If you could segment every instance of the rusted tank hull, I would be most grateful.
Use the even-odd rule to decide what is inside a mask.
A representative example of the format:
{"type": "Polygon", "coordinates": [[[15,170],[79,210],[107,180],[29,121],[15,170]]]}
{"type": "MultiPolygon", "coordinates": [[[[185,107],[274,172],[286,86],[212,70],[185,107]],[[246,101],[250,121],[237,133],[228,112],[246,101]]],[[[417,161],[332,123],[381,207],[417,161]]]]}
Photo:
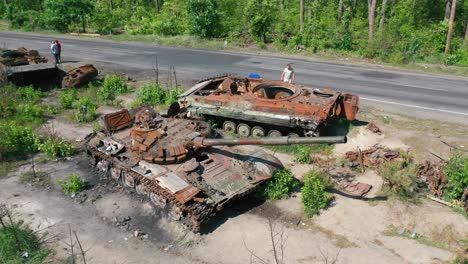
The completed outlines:
{"type": "Polygon", "coordinates": [[[70,71],[67,74],[62,81],[62,88],[67,88],[78,87],[82,86],[86,84],[98,76],[98,72],[96,68],[91,64],[86,64],[70,71]]]}
{"type": "Polygon", "coordinates": [[[266,81],[262,80],[227,76],[222,78],[212,79],[196,85],[180,96],[180,101],[182,105],[187,107],[191,114],[203,116],[218,122],[227,131],[236,132],[243,136],[264,136],[268,135],[275,136],[285,135],[292,133],[303,136],[318,136],[321,128],[327,126],[330,120],[337,117],[342,117],[350,120],[354,120],[358,111],[359,97],[355,95],[332,91],[331,89],[316,89],[275,81],[266,81]]]}

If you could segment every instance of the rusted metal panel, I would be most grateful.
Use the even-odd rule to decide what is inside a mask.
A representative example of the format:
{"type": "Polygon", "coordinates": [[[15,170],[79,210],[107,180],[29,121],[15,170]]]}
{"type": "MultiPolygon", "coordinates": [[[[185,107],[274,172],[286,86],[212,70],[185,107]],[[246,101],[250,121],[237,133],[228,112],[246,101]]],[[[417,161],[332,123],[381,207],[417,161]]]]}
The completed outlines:
{"type": "Polygon", "coordinates": [[[190,186],[183,189],[175,194],[175,198],[180,202],[184,204],[189,201],[197,195],[200,191],[199,189],[193,186],[190,186]]]}
{"type": "Polygon", "coordinates": [[[96,68],[91,64],[88,64],[81,66],[70,71],[67,74],[62,81],[62,88],[80,87],[81,86],[86,84],[93,79],[98,76],[98,72],[96,68]]]}
{"type": "Polygon", "coordinates": [[[127,109],[123,109],[123,110],[113,113],[107,114],[103,117],[105,125],[108,131],[112,132],[129,126],[133,123],[133,120],[130,115],[127,109]]]}

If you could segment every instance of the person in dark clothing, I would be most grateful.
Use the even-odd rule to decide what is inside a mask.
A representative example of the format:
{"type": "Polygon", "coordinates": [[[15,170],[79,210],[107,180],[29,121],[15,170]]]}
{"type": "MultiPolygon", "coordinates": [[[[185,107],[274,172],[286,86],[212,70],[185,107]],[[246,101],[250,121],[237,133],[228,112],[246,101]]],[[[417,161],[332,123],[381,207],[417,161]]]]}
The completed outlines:
{"type": "Polygon", "coordinates": [[[61,44],[58,40],[55,40],[55,44],[57,45],[58,49],[58,59],[59,63],[62,63],[61,56],[62,49],[61,44]]]}

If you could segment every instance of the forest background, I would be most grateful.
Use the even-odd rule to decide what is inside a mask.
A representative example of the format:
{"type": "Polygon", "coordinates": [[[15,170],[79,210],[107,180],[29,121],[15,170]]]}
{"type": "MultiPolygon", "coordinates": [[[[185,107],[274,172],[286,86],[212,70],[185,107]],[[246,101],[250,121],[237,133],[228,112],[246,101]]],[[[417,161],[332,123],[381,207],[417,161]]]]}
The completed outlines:
{"type": "Polygon", "coordinates": [[[10,29],[18,29],[30,31],[51,30],[62,32],[92,32],[111,35],[131,35],[186,36],[197,39],[214,39],[243,46],[256,44],[259,48],[284,52],[345,55],[375,59],[396,64],[419,62],[437,64],[468,66],[468,0],[212,0],[4,0],[0,7],[0,12],[10,29]]]}

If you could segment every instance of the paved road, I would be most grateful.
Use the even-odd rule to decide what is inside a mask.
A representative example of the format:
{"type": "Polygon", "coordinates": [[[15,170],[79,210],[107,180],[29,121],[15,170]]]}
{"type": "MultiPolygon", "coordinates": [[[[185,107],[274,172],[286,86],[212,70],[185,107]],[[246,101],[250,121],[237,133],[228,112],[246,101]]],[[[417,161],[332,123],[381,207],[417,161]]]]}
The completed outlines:
{"type": "MultiPolygon", "coordinates": [[[[245,75],[251,72],[257,72],[267,79],[278,79],[285,64],[292,62],[295,69],[298,83],[314,87],[329,87],[335,89],[359,94],[364,104],[375,105],[387,110],[401,112],[412,115],[452,121],[468,124],[468,78],[450,76],[439,74],[407,72],[368,66],[364,66],[317,61],[293,58],[261,56],[215,51],[165,47],[147,44],[126,42],[115,42],[96,39],[65,37],[60,37],[64,50],[64,58],[91,61],[98,61],[128,65],[141,69],[152,69],[153,60],[157,54],[160,67],[165,68],[172,64],[176,67],[178,75],[187,78],[197,79],[217,73],[234,73],[245,75]]],[[[48,53],[49,42],[57,37],[37,34],[5,32],[0,32],[0,44],[9,48],[23,46],[30,49],[37,49],[41,52],[48,53]]]]}

